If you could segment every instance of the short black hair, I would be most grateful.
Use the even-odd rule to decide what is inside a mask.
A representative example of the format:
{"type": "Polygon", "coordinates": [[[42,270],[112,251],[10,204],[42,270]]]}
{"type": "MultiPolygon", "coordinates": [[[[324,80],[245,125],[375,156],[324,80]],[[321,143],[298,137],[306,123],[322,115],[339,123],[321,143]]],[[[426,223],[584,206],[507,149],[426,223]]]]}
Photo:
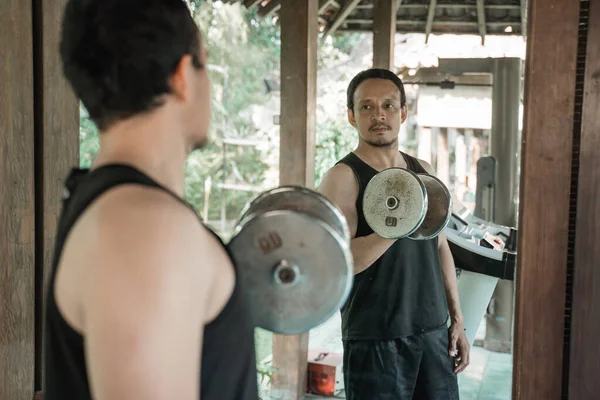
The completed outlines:
{"type": "Polygon", "coordinates": [[[397,86],[400,92],[401,107],[406,106],[406,96],[404,86],[400,78],[390,70],[377,68],[372,68],[359,72],[351,81],[347,89],[347,109],[354,111],[354,95],[357,88],[363,81],[374,78],[390,80],[397,86]]]}
{"type": "Polygon", "coordinates": [[[183,55],[190,54],[196,68],[203,68],[200,59],[200,32],[184,0],[69,0],[65,8],[62,24],[60,52],[64,74],[96,125],[101,131],[118,120],[149,111],[161,105],[161,96],[171,92],[169,81],[183,55]]]}

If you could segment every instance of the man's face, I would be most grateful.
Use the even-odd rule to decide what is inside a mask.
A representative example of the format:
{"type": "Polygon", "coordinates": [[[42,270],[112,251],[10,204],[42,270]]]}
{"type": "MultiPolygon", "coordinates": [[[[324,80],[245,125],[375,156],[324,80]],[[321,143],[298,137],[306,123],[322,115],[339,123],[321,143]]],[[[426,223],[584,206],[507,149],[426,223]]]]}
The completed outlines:
{"type": "Polygon", "coordinates": [[[348,117],[350,124],[357,128],[361,140],[375,147],[389,147],[397,143],[400,126],[406,120],[407,112],[406,106],[401,107],[400,89],[390,80],[377,78],[370,78],[360,83],[354,94],[354,110],[348,110],[348,117]]]}

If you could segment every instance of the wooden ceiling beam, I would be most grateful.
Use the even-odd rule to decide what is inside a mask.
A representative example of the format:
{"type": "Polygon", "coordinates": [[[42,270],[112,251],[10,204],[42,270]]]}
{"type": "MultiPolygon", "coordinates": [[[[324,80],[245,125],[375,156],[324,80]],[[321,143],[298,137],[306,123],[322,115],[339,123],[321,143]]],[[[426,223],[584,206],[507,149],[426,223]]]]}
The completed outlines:
{"type": "Polygon", "coordinates": [[[319,15],[323,14],[325,12],[332,2],[331,0],[319,0],[319,6],[318,11],[319,15]]]}
{"type": "Polygon", "coordinates": [[[437,0],[430,0],[430,2],[428,8],[428,14],[425,31],[425,43],[427,43],[432,30],[433,22],[437,5],[437,0]]]}
{"type": "Polygon", "coordinates": [[[344,22],[348,17],[354,10],[361,0],[346,0],[342,7],[335,18],[328,26],[324,31],[323,38],[333,34],[344,22]]]}
{"type": "Polygon", "coordinates": [[[521,33],[525,38],[527,35],[527,0],[520,0],[520,7],[521,27],[521,33]]]}
{"type": "Polygon", "coordinates": [[[476,4],[477,8],[477,16],[479,33],[481,37],[481,44],[483,45],[485,44],[486,28],[486,20],[484,4],[484,0],[477,0],[476,4]]]}
{"type": "MultiPolygon", "coordinates": [[[[433,26],[440,27],[478,27],[479,26],[477,22],[468,22],[443,19],[439,19],[439,18],[434,21],[433,26]]],[[[519,26],[522,24],[517,21],[486,21],[486,27],[498,27],[505,28],[509,26],[519,26]]],[[[371,29],[374,21],[366,19],[348,19],[345,24],[360,25],[359,28],[371,29]]],[[[422,20],[416,20],[400,19],[395,22],[397,27],[408,25],[416,27],[426,25],[427,22],[422,20]]],[[[352,27],[356,29],[356,26],[352,27]]]]}
{"type": "Polygon", "coordinates": [[[250,9],[258,5],[262,0],[244,0],[243,5],[248,9],[250,9]]]}
{"type": "Polygon", "coordinates": [[[258,10],[258,14],[260,17],[265,18],[269,16],[274,14],[276,12],[281,8],[281,1],[279,0],[272,0],[264,6],[258,10]]]}

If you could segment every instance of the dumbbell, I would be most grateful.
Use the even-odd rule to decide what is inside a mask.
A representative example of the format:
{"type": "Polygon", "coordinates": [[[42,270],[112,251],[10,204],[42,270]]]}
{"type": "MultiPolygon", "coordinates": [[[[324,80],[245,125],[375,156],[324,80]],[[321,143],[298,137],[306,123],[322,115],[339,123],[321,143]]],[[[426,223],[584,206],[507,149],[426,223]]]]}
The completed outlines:
{"type": "Polygon", "coordinates": [[[244,283],[257,326],[276,333],[285,334],[296,334],[306,332],[326,321],[342,306],[349,294],[353,280],[353,258],[350,249],[350,233],[345,217],[336,206],[319,193],[299,186],[281,186],[262,193],[246,205],[235,227],[233,236],[227,246],[239,270],[240,278],[244,283]]]}
{"type": "Polygon", "coordinates": [[[406,238],[417,240],[426,240],[434,238],[444,230],[450,221],[452,209],[452,197],[446,186],[437,177],[424,173],[415,173],[406,169],[394,167],[383,170],[378,173],[370,180],[365,189],[363,197],[363,213],[367,223],[375,233],[385,238],[395,239],[406,238]]]}

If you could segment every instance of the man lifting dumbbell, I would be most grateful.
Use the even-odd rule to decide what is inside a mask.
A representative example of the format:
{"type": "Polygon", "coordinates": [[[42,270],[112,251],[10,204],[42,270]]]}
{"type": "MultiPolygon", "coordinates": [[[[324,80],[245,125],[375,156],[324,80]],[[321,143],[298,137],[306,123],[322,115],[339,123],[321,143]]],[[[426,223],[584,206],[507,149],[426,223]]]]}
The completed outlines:
{"type": "MultiPolygon", "coordinates": [[[[434,174],[430,165],[399,151],[398,136],[400,126],[407,118],[406,96],[401,80],[389,70],[370,69],[360,73],[350,82],[347,93],[348,120],[358,131],[359,143],[356,149],[338,162],[324,177],[319,190],[342,210],[347,219],[351,233],[351,249],[354,259],[354,283],[349,296],[342,308],[342,332],[344,347],[344,376],[347,399],[458,399],[457,374],[469,364],[469,347],[464,331],[458,296],[455,267],[445,235],[438,228],[426,233],[419,229],[424,222],[428,202],[432,204],[444,197],[430,189],[427,177],[434,174]],[[391,228],[390,235],[382,233],[391,228]]],[[[448,220],[439,220],[437,227],[444,227],[448,220]]]]}
{"type": "Polygon", "coordinates": [[[204,146],[210,115],[210,83],[206,68],[207,57],[198,28],[183,0],[69,0],[63,18],[60,50],[65,76],[99,128],[101,149],[90,171],[73,170],[65,185],[65,201],[58,227],[55,254],[47,293],[44,340],[44,400],[122,399],[233,400],[258,398],[254,345],[254,325],[238,271],[221,240],[201,224],[193,209],[182,200],[185,158],[190,151],[204,146]]]}

